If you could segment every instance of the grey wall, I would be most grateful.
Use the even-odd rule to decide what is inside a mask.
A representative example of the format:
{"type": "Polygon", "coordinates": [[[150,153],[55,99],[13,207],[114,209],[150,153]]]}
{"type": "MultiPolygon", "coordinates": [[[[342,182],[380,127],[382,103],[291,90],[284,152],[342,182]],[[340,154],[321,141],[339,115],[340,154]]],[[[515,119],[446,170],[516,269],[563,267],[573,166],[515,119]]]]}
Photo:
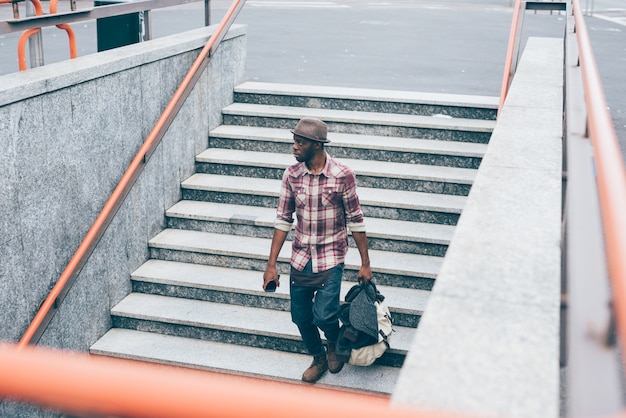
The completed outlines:
{"type": "MultiPolygon", "coordinates": [[[[58,278],[187,71],[215,28],[210,27],[0,77],[0,325],[0,340],[18,342],[40,305],[58,278]]],[[[207,147],[208,131],[221,123],[221,107],[232,103],[234,85],[243,81],[246,50],[245,26],[234,25],[125,202],[41,340],[41,345],[84,351],[110,327],[110,309],[130,291],[129,274],[148,258],[147,241],[164,227],[164,210],[180,199],[180,181],[192,174],[195,155],[207,147]]]]}

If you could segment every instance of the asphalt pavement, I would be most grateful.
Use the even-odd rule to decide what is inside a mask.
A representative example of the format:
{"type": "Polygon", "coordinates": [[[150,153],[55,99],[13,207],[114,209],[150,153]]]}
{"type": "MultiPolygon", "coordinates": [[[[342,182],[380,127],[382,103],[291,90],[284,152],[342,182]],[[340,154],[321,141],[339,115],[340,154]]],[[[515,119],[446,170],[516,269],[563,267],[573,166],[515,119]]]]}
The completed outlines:
{"type": "MultiPolygon", "coordinates": [[[[387,1],[345,0],[248,0],[237,21],[248,25],[247,79],[259,81],[465,94],[499,95],[514,0],[391,0],[387,1]]],[[[626,19],[626,3],[622,0],[580,0],[588,15],[586,20],[603,85],[622,151],[626,155],[626,19]]],[[[155,11],[152,15],[154,38],[203,26],[203,1],[155,11]]],[[[565,23],[564,16],[556,13],[526,13],[524,36],[562,37],[565,23]]],[[[46,28],[44,32],[45,63],[49,64],[69,57],[65,33],[55,28],[46,28]]],[[[0,35],[0,75],[17,71],[16,46],[19,33],[0,35]]],[[[77,34],[79,56],[96,53],[95,20],[73,25],[77,34]]],[[[212,19],[214,23],[221,19],[231,0],[212,0],[212,19]]],[[[0,20],[11,19],[11,5],[0,5],[0,20]]],[[[92,1],[78,0],[79,7],[91,7],[92,1]]]]}

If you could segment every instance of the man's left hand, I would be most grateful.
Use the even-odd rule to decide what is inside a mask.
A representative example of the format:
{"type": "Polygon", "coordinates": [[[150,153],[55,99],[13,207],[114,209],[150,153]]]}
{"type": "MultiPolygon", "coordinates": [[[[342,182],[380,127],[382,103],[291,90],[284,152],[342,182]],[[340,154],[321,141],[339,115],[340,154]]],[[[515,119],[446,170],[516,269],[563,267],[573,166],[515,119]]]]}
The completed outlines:
{"type": "Polygon", "coordinates": [[[371,267],[369,266],[361,266],[356,279],[360,280],[362,279],[368,282],[372,279],[372,274],[371,267]]]}

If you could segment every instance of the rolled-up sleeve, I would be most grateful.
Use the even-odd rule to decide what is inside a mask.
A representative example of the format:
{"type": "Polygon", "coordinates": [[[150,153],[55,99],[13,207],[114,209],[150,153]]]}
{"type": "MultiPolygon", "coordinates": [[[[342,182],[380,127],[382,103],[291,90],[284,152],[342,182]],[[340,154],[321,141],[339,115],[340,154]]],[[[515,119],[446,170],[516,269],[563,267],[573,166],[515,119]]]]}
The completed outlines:
{"type": "Polygon", "coordinates": [[[347,228],[352,232],[366,232],[366,227],[364,222],[364,218],[357,192],[356,178],[353,172],[350,170],[344,178],[344,190],[342,197],[345,211],[347,228]]]}
{"type": "Polygon", "coordinates": [[[294,195],[289,184],[289,177],[287,169],[283,175],[281,187],[274,225],[275,228],[284,231],[290,231],[293,225],[293,214],[295,210],[295,202],[294,195]]]}

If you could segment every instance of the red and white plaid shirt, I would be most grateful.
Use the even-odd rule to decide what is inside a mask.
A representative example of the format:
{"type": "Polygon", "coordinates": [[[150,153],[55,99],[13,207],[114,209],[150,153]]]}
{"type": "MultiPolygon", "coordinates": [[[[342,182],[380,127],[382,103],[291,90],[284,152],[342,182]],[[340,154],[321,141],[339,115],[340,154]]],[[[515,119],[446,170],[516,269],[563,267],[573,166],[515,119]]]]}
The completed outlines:
{"type": "Polygon", "coordinates": [[[365,232],[362,211],[356,191],[356,178],[354,172],[348,167],[334,160],[327,154],[325,167],[319,174],[312,174],[303,162],[296,163],[285,170],[283,177],[277,211],[276,228],[288,232],[293,224],[293,213],[296,213],[297,221],[295,229],[295,236],[292,246],[291,265],[301,272],[311,258],[312,268],[314,273],[324,271],[344,262],[348,247],[347,227],[354,232],[365,232]]]}

